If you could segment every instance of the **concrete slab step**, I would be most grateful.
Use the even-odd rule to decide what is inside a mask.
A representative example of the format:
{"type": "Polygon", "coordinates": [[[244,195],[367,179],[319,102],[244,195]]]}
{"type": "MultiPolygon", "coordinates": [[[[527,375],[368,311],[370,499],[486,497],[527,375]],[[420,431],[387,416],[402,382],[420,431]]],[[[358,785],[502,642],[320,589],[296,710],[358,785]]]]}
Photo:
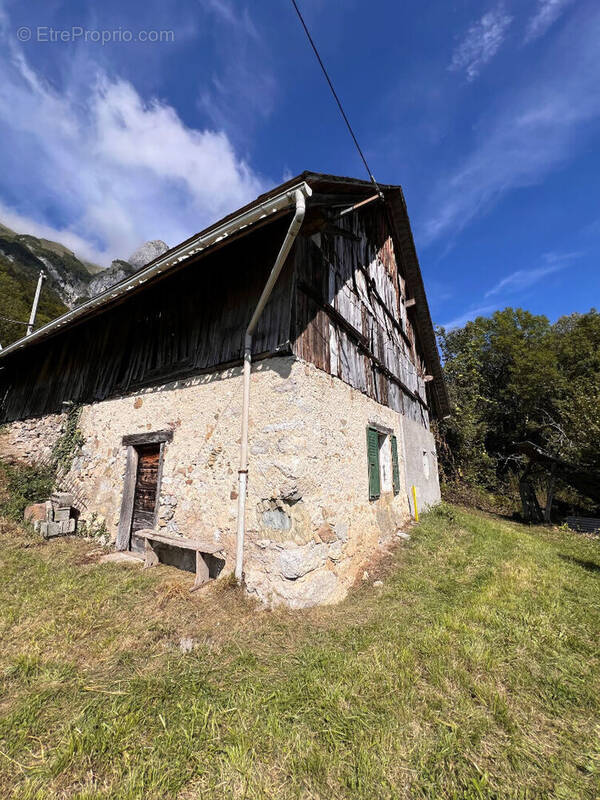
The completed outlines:
{"type": "Polygon", "coordinates": [[[102,556],[99,560],[99,563],[128,563],[132,565],[142,565],[144,561],[143,555],[139,555],[128,551],[117,551],[102,556]]]}

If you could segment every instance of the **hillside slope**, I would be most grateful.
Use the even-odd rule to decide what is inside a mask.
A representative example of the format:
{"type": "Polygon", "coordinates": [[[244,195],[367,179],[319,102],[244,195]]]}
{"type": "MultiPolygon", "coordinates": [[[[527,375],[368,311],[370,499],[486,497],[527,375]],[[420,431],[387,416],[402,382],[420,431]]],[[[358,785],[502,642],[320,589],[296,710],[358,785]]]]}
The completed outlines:
{"type": "Polygon", "coordinates": [[[28,320],[39,274],[43,269],[47,277],[42,290],[36,322],[36,328],[53,319],[131,275],[143,266],[144,254],[154,257],[167,250],[165,242],[152,242],[144,245],[126,260],[116,260],[106,269],[82,260],[62,244],[27,234],[19,234],[0,224],[0,345],[5,346],[19,338],[25,333],[25,324],[28,320]]]}
{"type": "Polygon", "coordinates": [[[520,525],[482,514],[444,507],[425,516],[403,545],[340,605],[297,612],[259,610],[225,580],[213,581],[196,593],[189,594],[190,574],[162,565],[148,571],[135,564],[102,563],[103,548],[79,537],[47,542],[0,521],[2,575],[0,586],[0,672],[4,681],[0,720],[0,796],[5,798],[163,800],[246,798],[366,800],[595,800],[600,783],[599,540],[556,529],[520,525]]]}
{"type": "MultiPolygon", "coordinates": [[[[20,253],[24,260],[17,260],[13,251],[6,255],[0,252],[0,343],[4,346],[23,336],[26,329],[25,325],[10,320],[27,322],[28,321],[39,273],[43,265],[37,266],[37,258],[20,253]]],[[[50,281],[48,280],[41,295],[36,322],[37,327],[53,319],[67,311],[67,307],[50,281]]],[[[0,237],[0,248],[5,244],[0,237]]]]}

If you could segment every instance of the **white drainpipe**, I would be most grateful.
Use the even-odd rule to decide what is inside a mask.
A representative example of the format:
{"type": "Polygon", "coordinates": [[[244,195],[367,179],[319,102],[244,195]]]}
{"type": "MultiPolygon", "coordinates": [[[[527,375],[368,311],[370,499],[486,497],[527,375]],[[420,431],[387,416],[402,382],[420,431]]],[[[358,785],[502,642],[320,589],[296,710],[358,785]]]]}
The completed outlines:
{"type": "Polygon", "coordinates": [[[241,583],[243,578],[243,567],[245,524],[245,512],[248,470],[248,432],[252,346],[253,334],[260,317],[269,298],[304,219],[306,206],[306,198],[311,196],[312,190],[305,184],[289,195],[296,208],[294,216],[253,315],[245,332],[243,378],[243,399],[238,498],[238,509],[235,578],[241,583]]]}

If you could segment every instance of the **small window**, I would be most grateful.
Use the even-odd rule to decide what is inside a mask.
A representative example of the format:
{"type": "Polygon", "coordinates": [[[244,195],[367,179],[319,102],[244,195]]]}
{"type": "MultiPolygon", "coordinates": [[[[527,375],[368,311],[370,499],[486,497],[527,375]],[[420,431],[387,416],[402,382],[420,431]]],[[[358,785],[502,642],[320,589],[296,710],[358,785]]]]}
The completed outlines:
{"type": "Polygon", "coordinates": [[[397,444],[395,435],[382,432],[372,427],[367,427],[367,444],[369,491],[369,500],[378,499],[382,493],[392,492],[397,495],[400,490],[399,470],[397,444]]]}
{"type": "Polygon", "coordinates": [[[424,475],[426,480],[429,480],[430,476],[430,467],[428,454],[426,450],[423,450],[423,469],[424,475]]]}

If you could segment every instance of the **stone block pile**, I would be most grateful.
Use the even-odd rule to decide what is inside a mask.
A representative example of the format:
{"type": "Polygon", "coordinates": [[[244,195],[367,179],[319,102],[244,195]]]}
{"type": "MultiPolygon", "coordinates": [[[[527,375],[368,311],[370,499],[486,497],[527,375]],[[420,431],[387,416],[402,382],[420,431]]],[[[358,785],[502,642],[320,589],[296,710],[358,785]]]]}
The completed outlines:
{"type": "Polygon", "coordinates": [[[35,531],[40,532],[45,539],[71,534],[76,531],[77,520],[74,511],[72,493],[54,493],[50,500],[40,503],[32,504],[25,509],[24,516],[25,521],[32,523],[35,531]]]}

